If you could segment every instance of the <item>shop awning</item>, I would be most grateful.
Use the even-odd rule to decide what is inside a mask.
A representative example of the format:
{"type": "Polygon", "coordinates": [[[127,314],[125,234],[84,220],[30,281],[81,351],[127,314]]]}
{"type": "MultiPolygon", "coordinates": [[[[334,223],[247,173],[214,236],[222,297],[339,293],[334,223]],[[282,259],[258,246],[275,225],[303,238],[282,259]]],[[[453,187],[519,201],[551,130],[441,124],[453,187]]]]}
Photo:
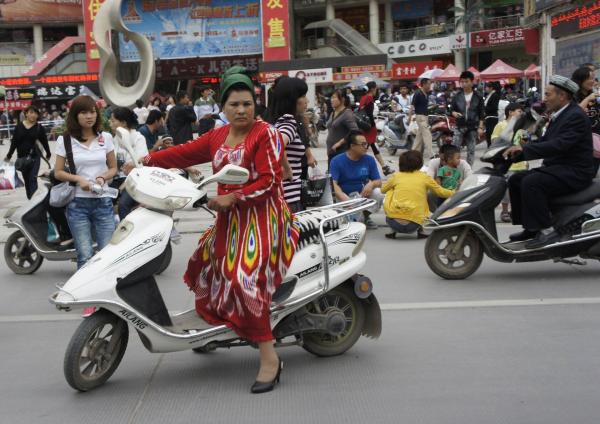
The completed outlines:
{"type": "Polygon", "coordinates": [[[541,79],[541,70],[539,65],[532,64],[527,68],[525,69],[524,74],[526,78],[538,80],[541,79]]]}
{"type": "Polygon", "coordinates": [[[85,43],[85,37],[73,36],[66,37],[47,51],[39,60],[32,64],[32,66],[21,76],[36,76],[42,74],[47,69],[49,65],[74,44],[85,43]]]}
{"type": "Polygon", "coordinates": [[[481,72],[480,76],[482,81],[498,81],[502,79],[515,78],[520,78],[524,75],[523,71],[512,67],[504,62],[502,60],[498,59],[488,68],[481,72]]]}
{"type": "Polygon", "coordinates": [[[434,80],[436,81],[445,82],[454,82],[459,80],[460,74],[461,73],[453,64],[449,64],[445,69],[443,73],[435,78],[434,80]]]}

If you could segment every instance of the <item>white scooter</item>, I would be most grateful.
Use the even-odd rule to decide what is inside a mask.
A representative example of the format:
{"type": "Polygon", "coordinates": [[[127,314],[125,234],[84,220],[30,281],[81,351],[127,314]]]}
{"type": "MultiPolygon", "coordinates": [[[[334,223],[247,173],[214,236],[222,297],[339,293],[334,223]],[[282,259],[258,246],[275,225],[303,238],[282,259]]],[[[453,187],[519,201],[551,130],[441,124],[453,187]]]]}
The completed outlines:
{"type": "MultiPolygon", "coordinates": [[[[216,348],[249,345],[225,325],[213,326],[202,320],[194,309],[180,313],[170,313],[164,302],[154,276],[167,246],[173,221],[170,215],[173,210],[198,208],[206,202],[206,186],[211,183],[242,184],[248,180],[248,170],[229,164],[215,175],[195,184],[168,170],[152,167],[138,167],[131,172],[125,183],[128,193],[143,206],[130,213],[118,226],[109,245],[99,252],[50,297],[50,302],[63,311],[86,307],[97,307],[98,311],[83,320],[70,341],[64,360],[64,374],[69,385],[78,391],[88,391],[103,384],[116,370],[126,350],[130,328],[135,329],[149,352],[171,352],[189,350],[207,352],[216,348]]],[[[296,222],[300,230],[299,245],[284,281],[274,294],[270,317],[277,346],[298,345],[317,356],[330,356],[342,354],[354,345],[361,334],[375,338],[381,333],[381,312],[369,278],[359,274],[366,261],[366,253],[362,250],[366,234],[365,224],[349,221],[349,216],[373,206],[374,200],[358,199],[303,212],[296,215],[296,222]]],[[[129,150],[127,134],[122,134],[122,138],[129,150]]]]}

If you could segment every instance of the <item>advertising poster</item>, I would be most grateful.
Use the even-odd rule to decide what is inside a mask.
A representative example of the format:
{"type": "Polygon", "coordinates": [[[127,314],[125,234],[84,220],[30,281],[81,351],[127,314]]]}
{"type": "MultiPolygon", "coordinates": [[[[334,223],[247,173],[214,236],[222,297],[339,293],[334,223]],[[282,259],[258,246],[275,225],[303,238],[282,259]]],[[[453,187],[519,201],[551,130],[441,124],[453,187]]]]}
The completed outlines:
{"type": "Polygon", "coordinates": [[[55,21],[64,22],[79,22],[81,19],[82,0],[0,0],[0,23],[4,22],[51,22],[55,21]]]}
{"type": "MultiPolygon", "coordinates": [[[[258,0],[201,0],[193,2],[186,2],[155,0],[128,0],[122,2],[122,11],[123,21],[130,30],[143,34],[151,41],[156,59],[176,59],[202,57],[251,55],[261,54],[261,33],[260,4],[258,0]]],[[[119,44],[121,60],[125,62],[138,61],[140,57],[134,44],[120,35],[119,44]]]]}

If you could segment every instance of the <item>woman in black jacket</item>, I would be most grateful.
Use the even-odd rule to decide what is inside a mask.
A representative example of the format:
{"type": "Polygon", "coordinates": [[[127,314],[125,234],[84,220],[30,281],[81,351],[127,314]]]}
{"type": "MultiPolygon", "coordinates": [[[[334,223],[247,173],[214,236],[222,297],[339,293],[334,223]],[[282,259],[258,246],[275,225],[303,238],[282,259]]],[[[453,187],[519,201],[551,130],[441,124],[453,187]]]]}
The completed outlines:
{"type": "Polygon", "coordinates": [[[485,108],[485,119],[486,139],[488,147],[491,145],[491,136],[495,127],[498,122],[498,112],[501,88],[499,82],[488,82],[486,85],[486,89],[487,95],[484,102],[485,108]]]}
{"type": "Polygon", "coordinates": [[[24,180],[27,198],[30,199],[38,187],[37,180],[41,158],[41,153],[35,142],[39,141],[46,152],[46,158],[50,160],[51,154],[46,134],[44,128],[38,123],[39,113],[38,109],[34,106],[30,106],[25,109],[25,120],[17,124],[11,141],[11,145],[5,161],[9,162],[16,149],[17,153],[17,158],[32,158],[32,162],[20,170],[24,180]]]}

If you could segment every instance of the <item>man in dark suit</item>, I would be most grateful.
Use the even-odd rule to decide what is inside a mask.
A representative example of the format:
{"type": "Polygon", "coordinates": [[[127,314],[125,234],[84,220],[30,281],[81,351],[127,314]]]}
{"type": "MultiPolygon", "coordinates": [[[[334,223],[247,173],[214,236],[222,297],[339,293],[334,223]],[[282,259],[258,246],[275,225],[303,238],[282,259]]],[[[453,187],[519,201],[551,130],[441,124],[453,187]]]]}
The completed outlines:
{"type": "Polygon", "coordinates": [[[524,231],[509,236],[512,241],[521,241],[532,239],[524,247],[531,249],[538,248],[559,241],[559,236],[553,228],[549,205],[550,199],[582,190],[590,185],[595,174],[591,125],[586,114],[573,100],[579,86],[568,78],[556,75],[552,77],[545,91],[545,101],[548,112],[552,114],[546,132],[539,142],[531,143],[521,146],[514,146],[505,151],[505,156],[520,156],[525,160],[544,159],[543,165],[539,168],[514,174],[508,181],[511,202],[513,223],[523,225],[524,231]]]}
{"type": "Polygon", "coordinates": [[[491,141],[491,136],[498,121],[498,109],[499,105],[501,88],[499,82],[488,82],[486,85],[486,91],[487,95],[484,101],[485,121],[486,141],[489,148],[491,141]]]}

